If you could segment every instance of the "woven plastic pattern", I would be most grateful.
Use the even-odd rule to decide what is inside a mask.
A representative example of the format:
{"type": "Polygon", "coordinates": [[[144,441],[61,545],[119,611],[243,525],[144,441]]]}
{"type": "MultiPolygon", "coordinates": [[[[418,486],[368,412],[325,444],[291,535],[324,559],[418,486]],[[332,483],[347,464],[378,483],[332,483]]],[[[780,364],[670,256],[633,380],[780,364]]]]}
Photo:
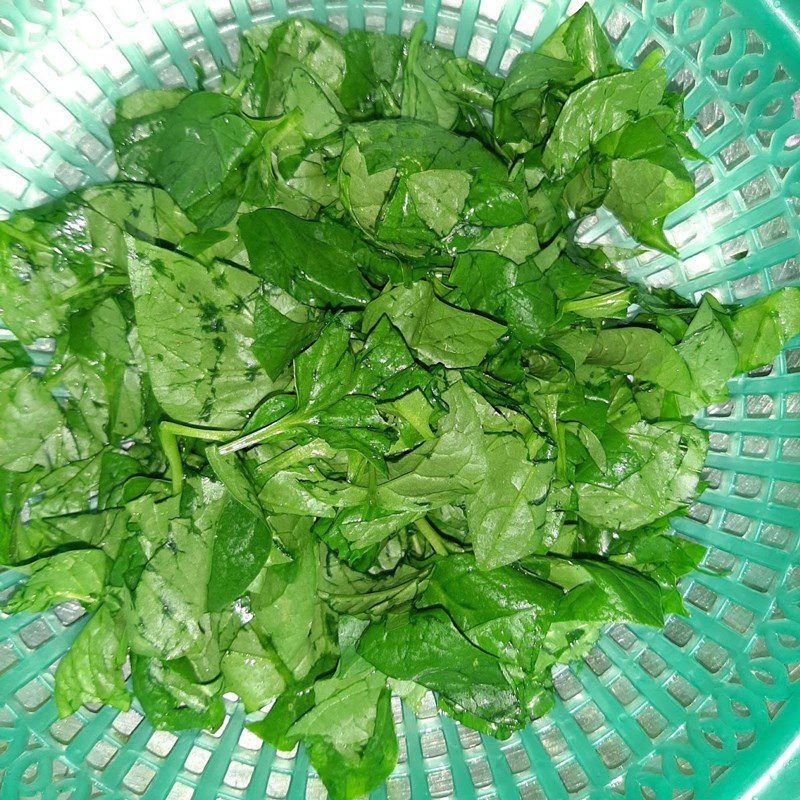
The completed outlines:
{"type": "MultiPolygon", "coordinates": [[[[606,633],[585,664],[557,675],[558,702],[552,713],[502,744],[438,716],[431,697],[418,717],[394,705],[402,752],[397,770],[373,800],[439,797],[568,800],[622,797],[637,800],[763,798],[800,740],[800,381],[800,349],[790,347],[768,368],[734,381],[731,402],[708,409],[698,422],[712,433],[705,477],[709,488],[676,530],[711,547],[705,565],[727,576],[698,573],[682,586],[692,616],[669,621],[664,631],[616,626],[606,633]]],[[[106,127],[117,98],[138,88],[196,82],[194,60],[211,76],[235,58],[237,32],[259,22],[298,13],[337,25],[406,32],[422,17],[436,41],[502,72],[518,52],[533,47],[582,3],[565,0],[425,0],[420,3],[306,0],[8,0],[0,6],[0,214],[114,174],[106,127]]],[[[699,121],[691,136],[710,161],[696,169],[697,198],[671,219],[670,238],[681,250],[680,261],[659,254],[627,265],[633,275],[696,294],[711,290],[725,302],[744,301],[780,286],[800,282],[800,126],[792,104],[800,86],[800,34],[792,28],[790,2],[760,0],[596,0],[593,4],[623,63],[634,65],[655,47],[662,47],[673,82],[687,93],[687,111],[699,121]]],[[[155,733],[135,710],[85,709],[59,722],[51,698],[55,663],[81,628],[80,609],[64,606],[44,615],[0,618],[0,800],[37,797],[239,800],[323,798],[325,793],[302,751],[274,752],[243,730],[243,710],[231,702],[226,727],[215,735],[155,733]]],[[[620,235],[602,214],[583,226],[586,238],[620,235]]],[[[0,594],[10,592],[17,577],[2,573],[0,594]]],[[[779,786],[785,800],[794,800],[797,783],[779,786]]]]}

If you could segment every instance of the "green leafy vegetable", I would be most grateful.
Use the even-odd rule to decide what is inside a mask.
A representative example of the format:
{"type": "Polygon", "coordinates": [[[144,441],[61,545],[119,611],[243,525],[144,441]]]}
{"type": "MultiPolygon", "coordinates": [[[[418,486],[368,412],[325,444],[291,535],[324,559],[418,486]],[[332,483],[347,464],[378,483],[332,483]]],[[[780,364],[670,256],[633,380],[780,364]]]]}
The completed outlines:
{"type": "Polygon", "coordinates": [[[663,231],[666,218],[695,194],[686,161],[702,158],[686,137],[690,125],[655,53],[633,71],[621,68],[594,13],[587,4],[533,51],[518,55],[504,79],[429,42],[422,23],[406,38],[363,31],[341,33],[299,17],[245,33],[236,71],[223,71],[219,91],[147,90],[120,100],[111,133],[121,178],[0,221],[0,447],[0,562],[29,576],[3,608],[7,613],[38,613],[64,602],[79,603],[90,615],[55,672],[55,706],[62,717],[86,703],[129,708],[132,692],[150,723],[159,730],[220,729],[226,717],[224,697],[239,696],[251,731],[281,751],[301,744],[333,800],[367,796],[392,773],[399,755],[390,699],[393,691],[413,708],[430,689],[444,713],[483,733],[506,738],[554,704],[553,667],[583,658],[609,623],[661,626],[667,613],[686,614],[678,582],[702,562],[706,550],[670,530],[699,492],[708,440],[691,420],[706,404],[725,402],[731,377],[769,364],[800,329],[800,288],[786,288],[739,308],[704,295],[696,306],[671,291],[633,284],[615,267],[643,251],[576,241],[580,220],[604,206],[638,245],[678,255],[663,231]]]}

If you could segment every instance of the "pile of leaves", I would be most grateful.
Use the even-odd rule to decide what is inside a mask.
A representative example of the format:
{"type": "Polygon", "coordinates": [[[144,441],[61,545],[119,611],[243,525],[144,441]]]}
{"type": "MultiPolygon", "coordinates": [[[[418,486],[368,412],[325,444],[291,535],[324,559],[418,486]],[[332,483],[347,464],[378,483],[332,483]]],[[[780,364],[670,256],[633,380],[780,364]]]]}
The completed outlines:
{"type": "Polygon", "coordinates": [[[11,335],[0,344],[0,561],[30,575],[4,610],[33,613],[70,600],[93,612],[56,671],[55,700],[62,716],[89,702],[129,708],[132,693],[156,729],[217,728],[224,719],[223,693],[239,695],[252,730],[279,749],[302,743],[334,799],[350,800],[384,781],[398,758],[390,693],[412,702],[433,689],[444,712],[477,730],[504,738],[552,705],[552,666],[580,658],[610,621],[660,626],[666,613],[684,613],[676,581],[699,563],[704,549],[669,533],[668,519],[696,497],[707,438],[690,420],[701,407],[724,400],[728,378],[770,362],[800,326],[800,289],[787,289],[742,308],[723,307],[708,294],[697,307],[673,293],[630,284],[614,266],[626,253],[576,242],[577,223],[602,204],[639,244],[674,253],[663,234],[663,219],[695,193],[683,160],[700,158],[688,142],[680,97],[669,91],[656,53],[632,71],[619,68],[592,12],[584,7],[533,53],[520,54],[504,80],[425,41],[421,26],[407,39],[358,31],[341,34],[298,18],[245,33],[238,72],[224,75],[219,91],[156,90],[124,98],[112,129],[120,177],[0,222],[0,316],[11,335]]]}

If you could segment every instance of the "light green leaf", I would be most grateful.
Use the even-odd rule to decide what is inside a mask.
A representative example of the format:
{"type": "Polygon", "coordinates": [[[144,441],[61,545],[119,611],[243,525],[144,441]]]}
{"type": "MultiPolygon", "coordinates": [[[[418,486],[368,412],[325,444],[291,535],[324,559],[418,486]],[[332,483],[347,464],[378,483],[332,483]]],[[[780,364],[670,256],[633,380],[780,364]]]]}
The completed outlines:
{"type": "Polygon", "coordinates": [[[532,463],[527,458],[527,449],[522,439],[511,435],[494,437],[486,449],[487,467],[485,477],[474,495],[467,500],[467,520],[475,550],[475,557],[480,568],[487,571],[511,563],[542,549],[548,488],[554,473],[554,462],[532,463]]]}
{"type": "Polygon", "coordinates": [[[144,242],[136,242],[137,257],[131,265],[131,287],[134,299],[140,343],[145,354],[154,394],[168,415],[179,422],[235,429],[242,425],[250,411],[275,386],[253,356],[253,305],[259,289],[258,279],[242,270],[217,262],[207,267],[194,260],[144,242]]]}
{"type": "Polygon", "coordinates": [[[59,716],[63,718],[74,712],[83,704],[96,703],[111,705],[123,711],[130,709],[131,699],[125,687],[122,670],[127,651],[125,615],[118,610],[114,610],[107,604],[103,604],[90,619],[59,664],[55,677],[55,702],[59,716]]]}
{"type": "Polygon", "coordinates": [[[506,331],[505,327],[478,315],[463,311],[447,304],[437,298],[430,283],[421,280],[410,287],[399,286],[382,295],[366,307],[362,324],[363,331],[370,331],[384,314],[402,333],[408,345],[424,363],[431,364],[441,363],[450,368],[459,368],[477,365],[482,361],[491,346],[506,331]]]}
{"type": "Polygon", "coordinates": [[[71,550],[36,561],[25,569],[29,575],[27,582],[14,594],[3,610],[7,613],[44,611],[53,606],[70,601],[76,601],[90,611],[101,598],[105,587],[109,562],[102,550],[71,550]]]}

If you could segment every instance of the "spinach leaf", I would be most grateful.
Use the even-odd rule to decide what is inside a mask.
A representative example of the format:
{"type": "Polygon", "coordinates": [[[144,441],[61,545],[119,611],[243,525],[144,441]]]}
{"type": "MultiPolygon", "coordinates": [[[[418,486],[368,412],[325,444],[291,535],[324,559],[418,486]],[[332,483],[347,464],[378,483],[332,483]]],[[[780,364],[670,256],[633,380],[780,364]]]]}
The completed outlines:
{"type": "Polygon", "coordinates": [[[89,620],[76,639],[74,644],[61,660],[56,671],[54,698],[59,717],[63,718],[77,710],[81,705],[93,703],[107,704],[126,712],[130,708],[131,698],[125,686],[122,671],[127,651],[125,614],[117,602],[103,603],[89,620]]]}
{"type": "Polygon", "coordinates": [[[403,86],[400,116],[434,123],[443,128],[474,135],[490,147],[493,143],[487,113],[491,108],[503,82],[479,65],[462,58],[457,58],[449,51],[424,41],[425,23],[417,23],[407,44],[402,73],[403,86]]]}
{"type": "Polygon", "coordinates": [[[277,380],[297,355],[313,343],[322,328],[323,323],[311,309],[301,304],[290,301],[286,303],[286,298],[272,297],[266,294],[256,297],[253,319],[253,354],[272,380],[277,380]]]}
{"type": "Polygon", "coordinates": [[[379,265],[389,260],[359,244],[351,230],[332,222],[316,222],[306,221],[278,209],[262,209],[240,217],[238,225],[249,254],[252,269],[263,280],[282,289],[301,303],[329,308],[358,307],[367,304],[373,295],[361,272],[370,274],[373,264],[379,265]]]}
{"type": "Polygon", "coordinates": [[[755,369],[771,362],[786,342],[800,332],[800,289],[793,287],[786,287],[741,309],[734,314],[732,322],[733,330],[733,338],[739,354],[737,368],[739,372],[755,369]]]}
{"type": "Polygon", "coordinates": [[[96,606],[102,595],[106,582],[108,559],[101,550],[70,550],[35,562],[25,569],[30,574],[27,581],[4,606],[5,613],[30,612],[42,612],[53,606],[69,601],[76,601],[89,610],[96,606]]]}
{"type": "Polygon", "coordinates": [[[199,683],[184,659],[168,662],[133,654],[131,658],[131,675],[133,688],[148,721],[157,730],[169,730],[206,729],[214,731],[220,727],[226,716],[221,694],[221,679],[216,679],[206,683],[199,683]]]}
{"type": "Polygon", "coordinates": [[[695,494],[707,448],[707,435],[689,423],[665,422],[653,424],[639,421],[622,430],[609,426],[601,440],[607,459],[606,469],[602,470],[593,462],[587,462],[577,473],[575,486],[578,499],[578,514],[591,524],[615,526],[622,530],[637,528],[675,511],[689,501],[695,494]]]}
{"type": "Polygon", "coordinates": [[[207,92],[195,92],[185,96],[173,107],[163,108],[136,118],[118,120],[110,130],[121,172],[131,180],[160,184],[198,227],[202,229],[224,225],[232,218],[238,206],[244,183],[243,165],[256,154],[257,136],[252,126],[239,113],[238,103],[224,95],[207,92]]]}
{"type": "Polygon", "coordinates": [[[285,686],[306,676],[319,660],[338,651],[333,631],[334,621],[331,613],[317,596],[319,568],[318,555],[314,538],[310,530],[310,520],[291,519],[273,520],[278,535],[292,559],[290,563],[266,567],[260,589],[251,596],[252,625],[262,645],[266,647],[277,672],[285,686]]]}
{"type": "Polygon", "coordinates": [[[694,389],[691,405],[687,403],[689,413],[693,413],[706,404],[722,402],[727,396],[726,382],[737,372],[738,360],[737,348],[731,337],[732,325],[729,316],[712,295],[705,295],[696,313],[690,323],[681,341],[675,348],[689,367],[694,389]]]}
{"type": "Polygon", "coordinates": [[[657,107],[664,95],[666,78],[663,70],[646,62],[633,72],[622,72],[593,80],[570,94],[563,106],[543,152],[542,161],[544,167],[556,175],[564,176],[593,144],[609,134],[618,130],[633,119],[647,115],[657,107]]]}
{"type": "Polygon", "coordinates": [[[564,95],[593,78],[606,77],[619,71],[609,42],[593,11],[588,5],[584,5],[552,33],[535,52],[523,52],[514,61],[493,108],[494,133],[506,153],[511,156],[523,154],[540,145],[551,133],[562,106],[564,95]]]}
{"type": "Polygon", "coordinates": [[[128,282],[125,277],[126,256],[123,231],[107,224],[106,219],[91,210],[80,194],[76,193],[55,202],[30,211],[21,212],[9,221],[0,221],[0,313],[4,323],[23,344],[29,344],[41,337],[53,337],[62,330],[71,312],[91,307],[110,292],[117,291],[128,282]]]}
{"type": "Polygon", "coordinates": [[[230,497],[223,504],[216,522],[211,560],[207,600],[207,607],[211,612],[222,610],[241,596],[260,571],[268,557],[272,541],[271,531],[263,517],[255,514],[249,508],[230,497]]]}
{"type": "Polygon", "coordinates": [[[280,695],[292,681],[292,676],[282,663],[271,645],[258,636],[251,626],[242,628],[222,657],[221,667],[225,685],[228,691],[236,692],[248,712],[257,711],[280,695]]]}
{"type": "Polygon", "coordinates": [[[607,563],[588,559],[578,560],[553,560],[551,575],[568,582],[568,590],[561,600],[547,632],[537,665],[538,669],[548,669],[553,663],[563,663],[585,656],[597,640],[603,627],[612,619],[660,627],[664,620],[661,589],[654,580],[638,572],[607,563]]]}
{"type": "Polygon", "coordinates": [[[424,587],[427,570],[421,570],[407,563],[401,563],[394,571],[376,576],[358,572],[350,568],[330,551],[325,551],[321,566],[319,591],[326,604],[337,613],[378,621],[388,612],[408,605],[424,587]]]}
{"type": "Polygon", "coordinates": [[[369,503],[339,509],[333,519],[320,519],[314,528],[315,532],[328,547],[336,552],[339,558],[351,567],[360,571],[366,571],[374,562],[381,547],[387,539],[423,515],[422,511],[394,511],[369,503]]]}
{"type": "Polygon", "coordinates": [[[358,652],[378,669],[392,678],[416,682],[436,692],[439,697],[439,704],[459,719],[480,731],[507,738],[513,730],[522,726],[521,715],[514,692],[495,658],[472,644],[458,630],[444,610],[431,609],[404,615],[389,615],[383,623],[371,623],[358,643],[358,652]]]}
{"type": "Polygon", "coordinates": [[[179,496],[156,502],[148,495],[130,504],[131,520],[138,530],[139,540],[146,562],[133,594],[133,605],[128,621],[128,632],[131,650],[138,654],[170,660],[198,651],[203,641],[202,618],[207,609],[206,601],[212,554],[211,525],[220,512],[222,501],[216,497],[203,512],[203,527],[191,517],[183,515],[179,496]]]}
{"type": "Polygon", "coordinates": [[[407,344],[420,360],[431,365],[439,363],[451,368],[475,366],[482,361],[491,346],[506,331],[503,326],[476,314],[470,314],[447,304],[437,298],[432,285],[424,281],[418,281],[410,287],[397,287],[381,295],[366,308],[363,316],[362,329],[367,332],[385,315],[402,334],[407,344]]]}
{"type": "Polygon", "coordinates": [[[448,407],[448,412],[440,422],[436,438],[425,441],[412,451],[389,464],[387,479],[376,486],[375,497],[384,508],[400,511],[413,511],[433,508],[450,503],[459,502],[475,491],[485,477],[487,466],[486,446],[476,394],[460,381],[443,393],[442,398],[448,407]]]}
{"type": "Polygon", "coordinates": [[[347,664],[343,658],[335,675],[329,679],[319,680],[314,684],[314,705],[289,728],[287,736],[301,740],[308,749],[310,759],[334,800],[350,800],[365,794],[385,780],[394,768],[399,753],[391,706],[391,696],[384,676],[359,657],[355,656],[347,664]]]}
{"type": "Polygon", "coordinates": [[[476,560],[481,569],[490,569],[512,563],[542,549],[547,495],[554,470],[554,463],[548,461],[536,463],[529,461],[525,445],[521,438],[511,435],[495,436],[486,449],[487,472],[486,478],[466,504],[467,520],[472,535],[476,560]]]}
{"type": "Polygon", "coordinates": [[[460,631],[476,646],[498,659],[506,676],[518,689],[523,705],[527,703],[529,689],[525,688],[536,668],[536,662],[551,622],[560,606],[562,592],[558,587],[508,567],[483,571],[471,555],[452,555],[437,562],[432,571],[427,588],[416,601],[417,608],[441,607],[446,611],[460,631]]]}
{"type": "Polygon", "coordinates": [[[337,448],[355,451],[379,460],[390,448],[393,438],[374,398],[354,393],[357,388],[357,363],[350,346],[350,332],[335,320],[329,324],[315,343],[294,360],[295,408],[284,416],[278,415],[266,424],[223,446],[219,452],[225,454],[246,448],[271,439],[293,437],[303,432],[320,438],[337,448]]]}
{"type": "Polygon", "coordinates": [[[475,140],[444,131],[435,125],[411,120],[381,120],[348,127],[339,175],[340,197],[353,222],[381,246],[403,256],[414,258],[453,251],[460,245],[453,241],[458,235],[474,238],[474,226],[502,227],[526,221],[527,210],[522,186],[508,180],[507,171],[502,162],[475,140]]]}
{"type": "Polygon", "coordinates": [[[167,414],[180,422],[235,429],[241,425],[250,409],[273,388],[273,383],[261,369],[251,350],[254,339],[253,306],[259,290],[259,280],[242,270],[217,262],[208,268],[180,254],[137,241],[137,257],[131,265],[130,276],[140,343],[145,355],[154,394],[167,414]],[[164,327],[164,319],[172,321],[168,329],[164,327]]]}

